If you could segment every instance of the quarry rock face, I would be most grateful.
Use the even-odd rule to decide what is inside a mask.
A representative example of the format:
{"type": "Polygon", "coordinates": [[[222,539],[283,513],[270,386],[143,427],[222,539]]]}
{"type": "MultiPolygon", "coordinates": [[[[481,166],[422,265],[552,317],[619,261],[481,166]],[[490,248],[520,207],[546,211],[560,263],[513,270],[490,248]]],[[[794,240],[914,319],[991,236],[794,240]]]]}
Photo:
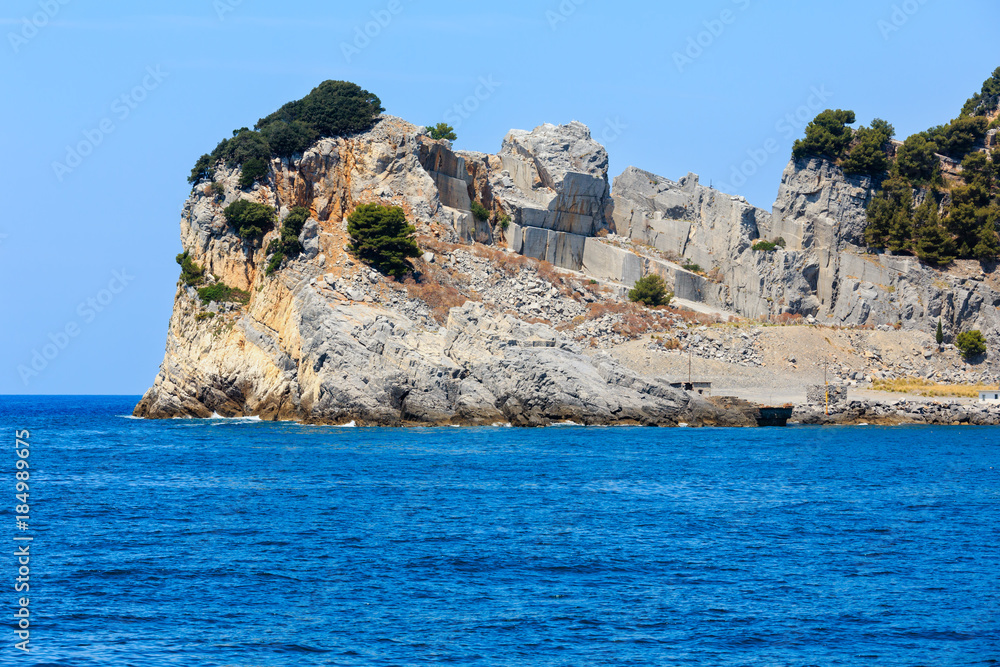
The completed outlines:
{"type": "Polygon", "coordinates": [[[589,128],[575,121],[565,125],[541,125],[532,131],[512,130],[505,138],[495,166],[489,174],[492,191],[505,215],[510,218],[510,226],[506,231],[507,246],[523,255],[546,260],[560,267],[581,270],[586,239],[609,227],[611,201],[608,177],[608,155],[603,146],[593,140],[589,128]]]}
{"type": "MultiPolygon", "coordinates": [[[[867,206],[875,192],[869,177],[847,177],[840,168],[824,159],[792,160],[786,167],[772,213],[755,208],[742,199],[700,185],[692,173],[677,182],[631,167],[614,180],[614,218],[618,232],[632,240],[656,248],[679,265],[697,264],[710,279],[686,276],[675,284],[676,295],[755,319],[787,315],[814,317],[821,324],[859,326],[888,325],[933,332],[940,317],[949,338],[962,330],[977,329],[1000,343],[1000,284],[982,271],[978,262],[958,261],[946,271],[930,267],[913,257],[871,253],[863,247],[867,206]],[[752,250],[758,240],[775,241],[781,238],[785,245],[770,252],[752,250]]],[[[633,281],[637,269],[626,259],[609,271],[608,280],[633,281]]]]}

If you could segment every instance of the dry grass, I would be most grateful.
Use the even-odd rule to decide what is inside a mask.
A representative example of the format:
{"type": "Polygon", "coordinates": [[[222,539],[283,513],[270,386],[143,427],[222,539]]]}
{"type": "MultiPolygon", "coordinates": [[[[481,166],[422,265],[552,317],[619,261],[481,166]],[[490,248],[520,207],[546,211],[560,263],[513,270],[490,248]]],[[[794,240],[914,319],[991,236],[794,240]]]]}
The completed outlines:
{"type": "Polygon", "coordinates": [[[873,384],[873,390],[888,392],[913,394],[926,397],[943,397],[978,398],[980,391],[996,390],[996,386],[970,385],[948,385],[931,382],[925,379],[915,378],[905,378],[893,380],[876,380],[873,384]]]}
{"type": "Polygon", "coordinates": [[[664,331],[673,328],[673,319],[667,316],[669,310],[665,308],[647,309],[633,303],[611,302],[587,303],[588,315],[574,319],[574,323],[600,319],[605,316],[616,316],[617,320],[611,328],[617,334],[630,339],[641,336],[652,331],[664,331]]]}
{"type": "Polygon", "coordinates": [[[406,278],[402,285],[409,297],[422,301],[430,308],[433,319],[442,325],[446,323],[451,308],[463,306],[467,301],[481,301],[479,295],[468,286],[469,281],[468,277],[461,274],[452,277],[448,272],[433,265],[424,265],[423,270],[419,275],[419,280],[411,276],[406,278]]]}

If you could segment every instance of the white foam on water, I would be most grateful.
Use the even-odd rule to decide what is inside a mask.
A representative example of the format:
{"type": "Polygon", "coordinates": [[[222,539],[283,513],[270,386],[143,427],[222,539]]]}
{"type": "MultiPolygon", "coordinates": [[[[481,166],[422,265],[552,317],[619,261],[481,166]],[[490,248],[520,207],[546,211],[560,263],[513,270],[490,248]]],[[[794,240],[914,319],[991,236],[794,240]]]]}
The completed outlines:
{"type": "Polygon", "coordinates": [[[206,420],[217,420],[229,422],[259,422],[263,420],[258,416],[234,417],[224,417],[213,411],[213,414],[206,420]]]}

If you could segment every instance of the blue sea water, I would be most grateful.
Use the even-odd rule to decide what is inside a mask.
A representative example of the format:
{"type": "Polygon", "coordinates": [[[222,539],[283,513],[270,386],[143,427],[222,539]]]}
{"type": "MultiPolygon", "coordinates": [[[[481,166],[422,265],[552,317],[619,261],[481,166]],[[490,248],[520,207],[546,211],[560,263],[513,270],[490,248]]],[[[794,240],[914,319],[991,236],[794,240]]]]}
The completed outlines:
{"type": "Polygon", "coordinates": [[[234,420],[143,421],[126,418],[138,397],[0,397],[0,420],[9,443],[0,450],[4,555],[0,560],[1,664],[49,666],[522,665],[990,665],[1000,661],[1000,429],[965,427],[726,429],[557,428],[541,429],[359,429],[234,420]],[[31,654],[15,650],[14,536],[31,535],[31,654]],[[30,529],[15,529],[14,429],[30,429],[30,529]]]}

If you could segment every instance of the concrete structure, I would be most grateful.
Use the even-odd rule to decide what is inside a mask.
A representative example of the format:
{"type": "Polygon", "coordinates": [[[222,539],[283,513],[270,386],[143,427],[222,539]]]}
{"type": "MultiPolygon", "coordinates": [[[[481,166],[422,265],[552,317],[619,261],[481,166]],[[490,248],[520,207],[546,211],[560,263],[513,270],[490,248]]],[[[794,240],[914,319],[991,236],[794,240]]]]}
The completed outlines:
{"type": "Polygon", "coordinates": [[[695,381],[691,382],[675,382],[671,383],[671,387],[683,390],[689,392],[696,392],[700,395],[711,396],[712,384],[711,382],[702,382],[695,381]]]}
{"type": "Polygon", "coordinates": [[[989,403],[1000,403],[1000,388],[995,390],[981,391],[979,397],[980,402],[989,403]]]}

